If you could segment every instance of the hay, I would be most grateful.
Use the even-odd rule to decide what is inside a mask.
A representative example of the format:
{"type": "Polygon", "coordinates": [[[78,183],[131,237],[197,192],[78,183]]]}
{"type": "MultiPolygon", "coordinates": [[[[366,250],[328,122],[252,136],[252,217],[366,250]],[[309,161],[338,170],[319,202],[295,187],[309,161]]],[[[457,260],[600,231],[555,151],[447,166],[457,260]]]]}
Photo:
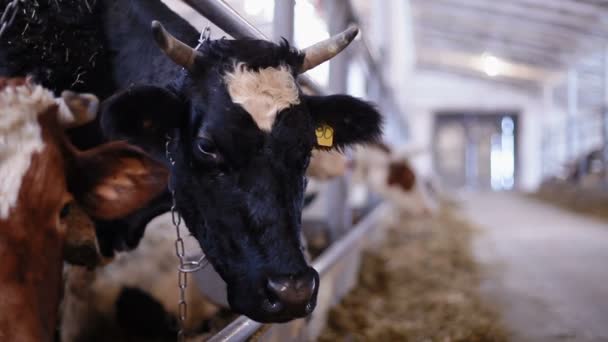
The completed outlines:
{"type": "MultiPolygon", "coordinates": [[[[21,4],[14,23],[9,27],[0,41],[0,74],[8,76],[20,76],[31,75],[41,84],[58,94],[63,90],[92,92],[103,98],[111,93],[112,82],[108,60],[108,52],[106,48],[100,8],[101,2],[97,0],[29,0],[21,4]]],[[[9,0],[0,0],[0,11],[3,11],[9,0]]]]}
{"type": "Polygon", "coordinates": [[[552,181],[542,184],[537,192],[528,194],[530,197],[558,207],[564,209],[577,213],[594,217],[599,219],[608,221],[608,193],[599,185],[593,188],[581,186],[564,181],[552,181]]]}
{"type": "Polygon", "coordinates": [[[400,227],[391,227],[387,241],[379,251],[365,253],[358,286],[339,305],[330,312],[328,326],[320,337],[320,341],[506,341],[507,335],[499,320],[498,315],[483,302],[478,294],[479,272],[471,254],[472,227],[456,215],[454,209],[442,209],[438,217],[431,219],[402,218],[400,227]]]}

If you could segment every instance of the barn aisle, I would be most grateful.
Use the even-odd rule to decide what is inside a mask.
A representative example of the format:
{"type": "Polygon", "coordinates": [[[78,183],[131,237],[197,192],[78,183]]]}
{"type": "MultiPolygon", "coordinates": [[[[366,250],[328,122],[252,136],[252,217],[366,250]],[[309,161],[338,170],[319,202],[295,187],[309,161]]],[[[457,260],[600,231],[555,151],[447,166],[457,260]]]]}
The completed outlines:
{"type": "Polygon", "coordinates": [[[608,341],[608,224],[552,207],[520,195],[504,194],[469,194],[465,196],[465,210],[470,218],[481,230],[475,241],[475,254],[484,270],[483,292],[489,299],[495,302],[502,313],[506,324],[514,334],[515,341],[608,341]]]}

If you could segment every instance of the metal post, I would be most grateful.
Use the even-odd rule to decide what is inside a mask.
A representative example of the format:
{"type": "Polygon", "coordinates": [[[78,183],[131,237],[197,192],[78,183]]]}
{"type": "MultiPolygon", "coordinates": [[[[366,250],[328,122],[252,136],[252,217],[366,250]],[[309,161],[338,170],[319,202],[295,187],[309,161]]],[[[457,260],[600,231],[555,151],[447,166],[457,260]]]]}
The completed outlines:
{"type": "MultiPolygon", "coordinates": [[[[352,214],[347,205],[345,199],[348,195],[348,186],[346,177],[341,177],[328,184],[328,203],[326,216],[332,231],[332,239],[336,239],[343,235],[349,228],[352,222],[352,214]],[[343,213],[339,216],[337,213],[343,213]]],[[[330,60],[329,83],[329,89],[331,93],[344,93],[347,89],[347,81],[348,61],[347,50],[338,55],[330,60]]],[[[348,4],[344,1],[330,1],[324,3],[326,12],[331,20],[328,20],[329,35],[333,35],[338,33],[346,28],[348,24],[347,9],[348,4]]]]}
{"type": "Polygon", "coordinates": [[[603,163],[604,181],[604,185],[608,187],[608,45],[604,48],[603,55],[603,104],[602,109],[603,111],[602,116],[603,138],[603,163]]]}
{"type": "MultiPolygon", "coordinates": [[[[222,0],[183,0],[197,12],[202,15],[232,37],[238,39],[248,38],[263,39],[269,40],[264,34],[245,19],[228,4],[222,0]]],[[[307,87],[314,93],[320,95],[324,94],[325,90],[321,87],[308,76],[304,74],[298,77],[300,83],[307,87]]]]}
{"type": "Polygon", "coordinates": [[[576,123],[578,112],[578,74],[575,68],[568,71],[568,81],[567,85],[568,95],[568,108],[566,122],[565,121],[566,129],[566,162],[571,162],[576,157],[578,145],[578,137],[576,123]]]}
{"type": "MultiPolygon", "coordinates": [[[[331,93],[342,93],[346,91],[347,74],[348,66],[348,53],[345,51],[330,60],[330,69],[329,88],[331,93]]],[[[347,19],[345,8],[344,9],[345,2],[339,1],[331,1],[327,3],[327,11],[331,20],[328,21],[328,26],[330,35],[334,35],[339,33],[347,27],[347,19]]]]}
{"type": "Polygon", "coordinates": [[[472,115],[465,115],[463,121],[465,132],[465,163],[464,167],[465,177],[465,187],[469,190],[477,190],[479,187],[479,156],[478,149],[479,143],[478,130],[477,128],[479,124],[478,120],[479,119],[472,115]]]}
{"type": "Polygon", "coordinates": [[[554,157],[553,150],[554,143],[551,138],[552,138],[548,131],[550,127],[549,126],[550,118],[553,112],[554,103],[554,99],[553,95],[554,89],[552,85],[545,85],[543,89],[543,114],[540,121],[541,129],[541,175],[543,178],[549,176],[553,170],[551,170],[550,163],[554,157]]]}
{"type": "Polygon", "coordinates": [[[277,42],[284,38],[289,42],[293,44],[294,28],[294,12],[295,0],[280,0],[275,2],[274,7],[273,30],[273,40],[277,42]]]}

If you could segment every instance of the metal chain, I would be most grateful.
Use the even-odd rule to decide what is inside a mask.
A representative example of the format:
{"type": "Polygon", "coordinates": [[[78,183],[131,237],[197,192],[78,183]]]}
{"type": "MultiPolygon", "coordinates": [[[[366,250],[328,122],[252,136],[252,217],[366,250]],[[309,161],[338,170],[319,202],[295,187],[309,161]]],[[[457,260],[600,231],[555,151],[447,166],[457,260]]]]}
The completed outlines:
{"type": "Polygon", "coordinates": [[[5,8],[0,19],[0,39],[5,31],[13,22],[19,9],[19,4],[25,1],[23,0],[14,0],[9,2],[5,8]]]}
{"type": "MultiPolygon", "coordinates": [[[[179,291],[178,310],[178,331],[177,338],[179,342],[185,341],[184,326],[187,316],[187,312],[186,289],[188,284],[187,279],[188,273],[193,273],[203,268],[209,264],[204,253],[198,260],[188,260],[186,254],[184,241],[180,234],[181,216],[177,209],[174,189],[170,185],[170,190],[172,198],[171,213],[172,222],[176,230],[175,251],[179,261],[178,272],[178,287],[179,291]]],[[[170,149],[171,139],[168,135],[165,146],[166,157],[169,161],[172,169],[176,161],[171,157],[170,149]]]]}
{"type": "MultiPolygon", "coordinates": [[[[181,216],[177,209],[175,191],[170,184],[169,187],[172,199],[172,204],[170,209],[172,221],[176,231],[175,251],[179,261],[178,272],[178,287],[179,291],[178,310],[178,329],[177,338],[178,342],[183,342],[185,338],[184,326],[187,316],[187,312],[186,289],[188,284],[187,279],[188,273],[193,273],[203,268],[209,264],[205,254],[203,253],[199,260],[190,260],[186,257],[185,244],[180,232],[181,216]]],[[[210,39],[211,35],[211,28],[208,26],[202,30],[198,40],[198,44],[194,50],[198,50],[202,44],[210,39]]],[[[170,153],[171,138],[168,134],[166,137],[165,151],[166,157],[170,163],[172,172],[175,162],[170,153]]]]}

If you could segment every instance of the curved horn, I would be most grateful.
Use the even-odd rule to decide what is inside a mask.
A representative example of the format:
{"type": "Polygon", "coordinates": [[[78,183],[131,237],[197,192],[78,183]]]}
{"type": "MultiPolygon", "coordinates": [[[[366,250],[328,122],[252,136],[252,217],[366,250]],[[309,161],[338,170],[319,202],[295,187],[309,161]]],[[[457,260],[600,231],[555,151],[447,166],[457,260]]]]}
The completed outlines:
{"type": "Polygon", "coordinates": [[[357,27],[353,25],[348,28],[344,31],[325,40],[315,44],[302,50],[305,55],[305,58],[299,73],[303,73],[313,68],[334,57],[348,46],[357,35],[359,31],[357,27]]]}
{"type": "Polygon", "coordinates": [[[172,60],[177,64],[188,70],[192,70],[196,56],[198,52],[186,44],[182,42],[166,31],[160,22],[155,20],[151,25],[152,32],[155,40],[160,49],[172,60]]]}
{"type": "Polygon", "coordinates": [[[60,98],[55,100],[59,107],[58,116],[60,124],[65,128],[71,128],[81,126],[94,120],[97,114],[99,106],[99,100],[95,95],[89,94],[79,94],[69,91],[63,91],[60,98]]]}

